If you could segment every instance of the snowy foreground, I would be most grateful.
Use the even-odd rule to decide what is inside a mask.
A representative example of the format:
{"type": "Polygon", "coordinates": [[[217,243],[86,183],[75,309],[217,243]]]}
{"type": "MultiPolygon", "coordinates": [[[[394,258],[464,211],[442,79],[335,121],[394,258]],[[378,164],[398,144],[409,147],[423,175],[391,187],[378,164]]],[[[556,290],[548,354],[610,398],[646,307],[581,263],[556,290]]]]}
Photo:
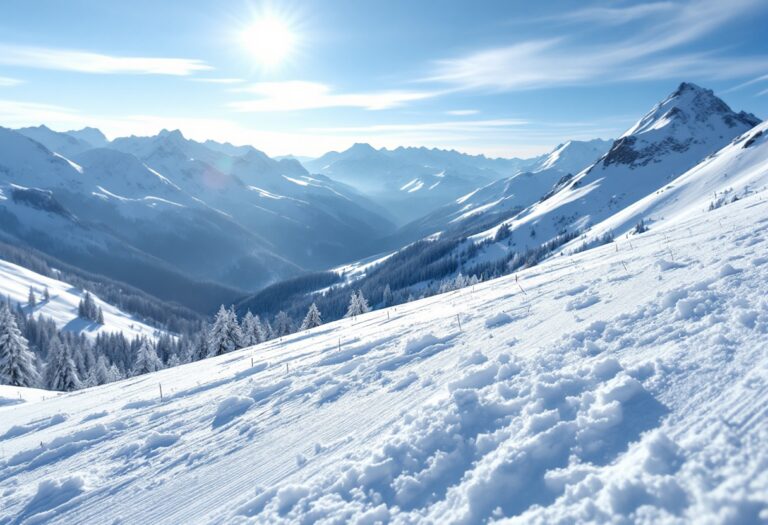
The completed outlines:
{"type": "Polygon", "coordinates": [[[572,256],[558,257],[514,276],[329,325],[224,356],[54,398],[0,407],[0,523],[331,523],[420,522],[443,523],[593,521],[759,523],[768,518],[768,197],[763,191],[709,212],[572,256]]]}

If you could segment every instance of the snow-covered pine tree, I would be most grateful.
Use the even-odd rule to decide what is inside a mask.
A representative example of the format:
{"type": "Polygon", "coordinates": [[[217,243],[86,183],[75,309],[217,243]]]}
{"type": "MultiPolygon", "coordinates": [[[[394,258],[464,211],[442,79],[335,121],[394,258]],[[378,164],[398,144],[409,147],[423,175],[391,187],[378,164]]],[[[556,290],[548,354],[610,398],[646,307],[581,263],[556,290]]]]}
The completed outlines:
{"type": "Polygon", "coordinates": [[[350,295],[350,299],[345,317],[348,318],[356,316],[361,313],[360,308],[359,302],[357,294],[354,292],[350,295]]]}
{"type": "Polygon", "coordinates": [[[178,355],[179,354],[175,354],[171,355],[167,362],[167,367],[170,368],[178,366],[181,364],[181,361],[178,355]]]}
{"type": "Polygon", "coordinates": [[[31,309],[32,308],[36,306],[37,302],[33,287],[31,286],[29,287],[28,300],[28,305],[31,309]]]}
{"type": "Polygon", "coordinates": [[[95,322],[98,321],[98,307],[90,292],[86,291],[78,306],[78,316],[84,319],[87,319],[95,322]]]}
{"type": "Polygon", "coordinates": [[[221,305],[208,336],[208,356],[216,356],[231,352],[239,348],[241,335],[237,320],[233,310],[228,310],[222,305],[221,305]]]}
{"type": "Polygon", "coordinates": [[[241,342],[241,346],[244,347],[252,346],[260,343],[266,340],[265,334],[258,316],[254,316],[250,311],[246,312],[241,325],[241,333],[242,337],[241,342]]]}
{"type": "Polygon", "coordinates": [[[98,357],[95,365],[91,369],[87,380],[88,386],[95,386],[107,384],[112,381],[108,362],[105,356],[102,355],[98,357]]]}
{"type": "Polygon", "coordinates": [[[357,296],[357,300],[359,307],[361,313],[365,313],[370,312],[371,309],[366,298],[363,295],[362,290],[358,290],[357,296]]]}
{"type": "Polygon", "coordinates": [[[294,331],[293,328],[293,322],[286,312],[281,310],[275,317],[273,329],[274,331],[274,337],[282,337],[290,334],[294,331]]]}
{"type": "Polygon", "coordinates": [[[269,340],[275,338],[275,332],[273,328],[268,319],[265,318],[262,324],[264,336],[264,341],[269,340]]]}
{"type": "Polygon", "coordinates": [[[391,306],[392,304],[392,294],[391,289],[389,284],[387,284],[384,289],[383,294],[383,305],[384,307],[391,306]]]}
{"type": "Polygon", "coordinates": [[[314,301],[309,308],[307,313],[301,325],[301,330],[305,330],[319,326],[322,324],[321,314],[314,301]]]}
{"type": "Polygon", "coordinates": [[[50,293],[48,288],[47,285],[44,289],[43,296],[43,300],[45,301],[49,301],[50,299],[50,293]]]}
{"type": "Polygon", "coordinates": [[[33,353],[29,351],[27,341],[22,335],[16,324],[13,314],[8,309],[6,305],[0,308],[0,384],[25,387],[36,386],[40,380],[33,353]]]}
{"type": "Polygon", "coordinates": [[[58,337],[51,339],[51,345],[49,349],[49,357],[45,372],[46,374],[46,383],[49,389],[59,391],[74,391],[81,387],[81,382],[77,372],[77,368],[72,357],[71,348],[66,344],[62,343],[58,337]]]}
{"type": "Polygon", "coordinates": [[[163,368],[163,364],[157,355],[154,344],[146,338],[143,338],[141,344],[138,348],[135,363],[132,371],[134,376],[154,372],[163,368]]]}
{"type": "Polygon", "coordinates": [[[98,324],[103,325],[105,324],[104,316],[103,311],[101,307],[98,307],[96,321],[98,324]]]}

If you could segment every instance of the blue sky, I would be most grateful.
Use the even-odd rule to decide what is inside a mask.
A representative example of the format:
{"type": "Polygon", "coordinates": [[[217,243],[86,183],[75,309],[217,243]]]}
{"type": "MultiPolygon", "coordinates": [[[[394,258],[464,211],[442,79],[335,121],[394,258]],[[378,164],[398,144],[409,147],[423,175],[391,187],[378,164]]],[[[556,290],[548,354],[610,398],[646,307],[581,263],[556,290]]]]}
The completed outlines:
{"type": "Polygon", "coordinates": [[[0,7],[0,125],[14,127],[43,123],[60,130],[96,125],[110,136],[152,134],[163,128],[179,128],[188,136],[251,144],[271,154],[318,155],[330,149],[343,149],[355,142],[369,142],[375,146],[422,145],[499,156],[528,156],[546,151],[565,139],[614,138],[685,79],[713,89],[733,107],[768,117],[768,3],[763,0],[716,0],[637,2],[509,1],[363,1],[343,0],[240,2],[134,0],[130,2],[5,0],[0,7]],[[276,20],[287,39],[284,56],[276,56],[272,45],[256,51],[248,43],[263,20],[276,20]]]}

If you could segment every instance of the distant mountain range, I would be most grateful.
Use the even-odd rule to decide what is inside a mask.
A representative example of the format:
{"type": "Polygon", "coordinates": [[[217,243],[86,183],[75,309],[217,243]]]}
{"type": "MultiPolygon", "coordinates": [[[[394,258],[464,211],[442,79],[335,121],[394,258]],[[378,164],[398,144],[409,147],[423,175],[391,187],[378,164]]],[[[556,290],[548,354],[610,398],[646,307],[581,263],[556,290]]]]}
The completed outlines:
{"type": "Polygon", "coordinates": [[[491,159],[481,155],[476,156],[438,149],[418,148],[374,149],[371,145],[359,143],[342,152],[330,152],[314,160],[303,163],[311,173],[321,173],[355,188],[383,206],[394,216],[399,224],[405,224],[477,188],[500,178],[518,173],[534,166],[545,157],[538,157],[531,159],[491,159]]]}
{"type": "MultiPolygon", "coordinates": [[[[214,306],[205,302],[205,295],[235,299],[280,281],[394,251],[422,238],[460,240],[445,256],[459,258],[465,268],[479,261],[489,264],[551,244],[627,232],[631,222],[651,218],[634,205],[653,194],[667,191],[671,182],[761,122],[751,114],[733,111],[710,91],[685,82],[616,140],[566,141],[549,154],[529,159],[499,159],[429,148],[376,149],[364,143],[314,159],[290,157],[272,158],[253,147],[187,139],[181,132],[164,130],[155,136],[108,139],[95,128],[60,133],[43,126],[13,130],[0,127],[0,240],[29,246],[81,268],[136,286],[165,300],[172,300],[203,311],[214,306]]],[[[661,206],[645,203],[649,210],[661,206]]]]}

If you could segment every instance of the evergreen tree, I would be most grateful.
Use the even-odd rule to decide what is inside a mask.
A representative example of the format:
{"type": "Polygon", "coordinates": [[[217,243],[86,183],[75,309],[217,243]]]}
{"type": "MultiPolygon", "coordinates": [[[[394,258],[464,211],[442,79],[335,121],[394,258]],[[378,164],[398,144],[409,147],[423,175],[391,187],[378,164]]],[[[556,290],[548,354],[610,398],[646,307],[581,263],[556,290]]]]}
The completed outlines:
{"type": "Polygon", "coordinates": [[[241,343],[242,347],[246,347],[255,345],[265,341],[266,337],[260,320],[258,316],[255,316],[248,310],[243,318],[241,329],[242,338],[241,343]]]}
{"type": "Polygon", "coordinates": [[[51,340],[51,346],[49,349],[49,359],[46,368],[46,382],[49,389],[59,391],[73,391],[81,387],[81,382],[77,372],[77,368],[72,357],[72,353],[70,348],[66,343],[62,343],[58,337],[51,340]]]}
{"type": "Polygon", "coordinates": [[[50,300],[50,293],[48,288],[47,285],[44,289],[43,296],[44,301],[46,301],[46,302],[50,300]]]}
{"type": "Polygon", "coordinates": [[[354,291],[350,296],[350,299],[345,317],[348,318],[356,316],[362,313],[360,307],[358,296],[354,291]]]}
{"type": "Polygon", "coordinates": [[[347,315],[344,317],[352,317],[369,312],[370,312],[372,307],[368,306],[368,302],[364,296],[362,290],[358,290],[357,293],[352,292],[352,294],[349,299],[349,306],[347,309],[347,315]]]}
{"type": "Polygon", "coordinates": [[[29,387],[37,385],[39,381],[39,375],[36,367],[34,354],[29,351],[27,341],[22,335],[16,324],[14,317],[5,305],[0,310],[0,384],[5,384],[15,386],[29,387]]]}
{"type": "Polygon", "coordinates": [[[275,332],[273,328],[268,319],[264,319],[263,324],[264,340],[270,340],[275,338],[275,332]]]}
{"type": "Polygon", "coordinates": [[[241,335],[235,314],[232,309],[228,310],[221,305],[208,336],[208,356],[216,356],[231,352],[239,348],[241,335]]]}
{"type": "Polygon", "coordinates": [[[154,344],[146,338],[143,338],[137,351],[135,363],[132,372],[134,376],[154,372],[163,368],[162,362],[157,355],[154,344]]]}
{"type": "Polygon", "coordinates": [[[96,322],[99,318],[99,309],[94,300],[90,292],[86,291],[78,306],[78,316],[84,319],[87,319],[96,322]]]}
{"type": "Polygon", "coordinates": [[[101,325],[104,325],[105,323],[103,311],[101,307],[98,307],[96,322],[101,325]]]}
{"type": "Polygon", "coordinates": [[[35,295],[34,290],[32,286],[29,287],[28,300],[28,305],[30,308],[34,308],[36,306],[37,302],[35,295]]]}
{"type": "Polygon", "coordinates": [[[389,284],[387,284],[384,289],[383,294],[383,306],[387,307],[392,305],[392,294],[391,289],[389,284]]]}
{"type": "Polygon", "coordinates": [[[106,358],[102,354],[97,360],[95,365],[91,369],[88,378],[88,386],[97,386],[106,384],[114,380],[110,371],[110,368],[106,358]]]}
{"type": "Polygon", "coordinates": [[[181,365],[181,360],[177,354],[173,354],[168,360],[167,362],[167,366],[168,368],[172,368],[181,365]]]}
{"type": "Polygon", "coordinates": [[[319,326],[322,324],[321,314],[314,301],[309,308],[307,313],[301,325],[301,330],[305,330],[319,326]]]}
{"type": "Polygon", "coordinates": [[[282,337],[290,334],[294,331],[293,328],[293,322],[286,312],[281,310],[275,317],[273,330],[274,332],[274,337],[282,337]]]}

